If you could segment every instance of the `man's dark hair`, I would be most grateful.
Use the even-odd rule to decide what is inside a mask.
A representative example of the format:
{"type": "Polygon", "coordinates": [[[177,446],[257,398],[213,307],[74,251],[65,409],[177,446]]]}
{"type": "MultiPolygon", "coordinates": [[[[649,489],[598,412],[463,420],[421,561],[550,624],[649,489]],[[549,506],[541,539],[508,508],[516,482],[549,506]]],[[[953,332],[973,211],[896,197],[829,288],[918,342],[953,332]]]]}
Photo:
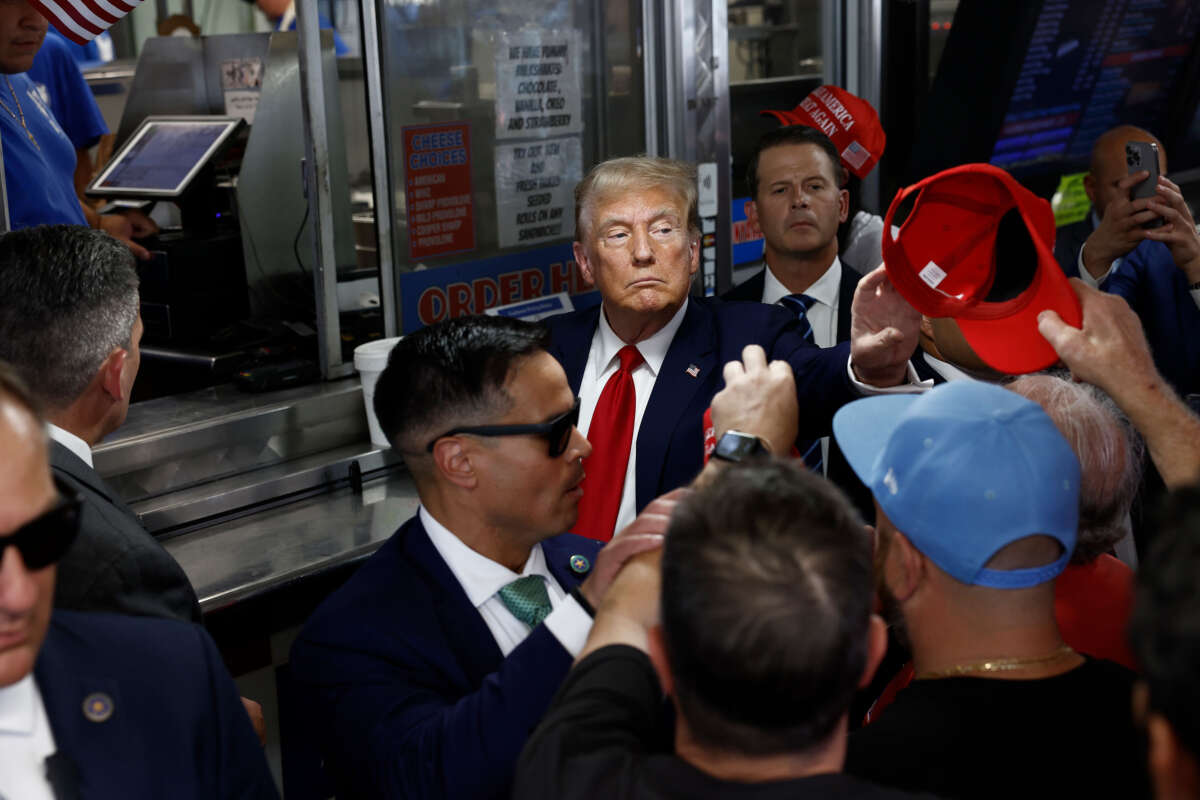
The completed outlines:
{"type": "Polygon", "coordinates": [[[510,400],[502,389],[516,361],[547,348],[550,336],[544,325],[501,316],[478,315],[460,317],[429,326],[403,338],[392,351],[375,388],[374,407],[381,429],[394,449],[410,455],[422,455],[429,440],[454,427],[484,423],[507,411],[510,400]]]}
{"type": "Polygon", "coordinates": [[[36,419],[41,420],[41,414],[36,402],[29,392],[25,383],[14,369],[4,361],[0,361],[0,396],[5,396],[12,400],[18,407],[27,412],[36,419]]]}
{"type": "Polygon", "coordinates": [[[138,279],[132,254],[126,246],[105,233],[80,226],[58,225],[29,228],[0,235],[0,360],[8,361],[24,380],[37,404],[49,411],[67,407],[81,395],[114,348],[128,348],[138,312],[138,279]]]}
{"type": "Polygon", "coordinates": [[[871,544],[860,518],[838,489],[793,460],[774,459],[728,467],[717,479],[684,499],[673,513],[663,556],[662,615],[663,635],[679,708],[693,736],[708,747],[755,756],[804,751],[826,740],[849,707],[865,666],[867,634],[873,598],[871,544]]]}
{"type": "Polygon", "coordinates": [[[761,154],[765,151],[774,147],[789,145],[811,144],[820,147],[829,158],[833,166],[833,174],[838,186],[842,187],[846,184],[847,174],[835,145],[824,133],[812,127],[801,125],[790,125],[771,130],[760,137],[751,155],[747,168],[746,180],[750,190],[751,200],[757,200],[758,180],[757,170],[761,154]]]}
{"type": "Polygon", "coordinates": [[[1166,717],[1180,742],[1200,761],[1200,647],[1200,531],[1200,487],[1177,490],[1169,495],[1159,510],[1155,538],[1150,554],[1138,569],[1134,611],[1130,623],[1130,641],[1148,687],[1150,708],[1166,717]]]}

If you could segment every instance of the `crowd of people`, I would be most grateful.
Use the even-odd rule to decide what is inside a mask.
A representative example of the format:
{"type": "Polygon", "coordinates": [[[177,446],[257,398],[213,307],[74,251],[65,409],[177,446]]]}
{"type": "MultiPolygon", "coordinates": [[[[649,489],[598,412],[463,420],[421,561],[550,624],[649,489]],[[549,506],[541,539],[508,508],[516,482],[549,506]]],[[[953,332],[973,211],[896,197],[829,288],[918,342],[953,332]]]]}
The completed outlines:
{"type": "MultiPolygon", "coordinates": [[[[1200,235],[1178,185],[1160,176],[1152,198],[1132,199],[1122,143],[1154,138],[1125,126],[1097,140],[1087,184],[1094,211],[1057,237],[1047,204],[989,165],[962,165],[911,187],[911,210],[881,219],[858,209],[847,188],[877,162],[885,138],[869,105],[835,87],[821,87],[760,141],[749,163],[750,219],[764,237],[762,268],[720,300],[691,293],[701,246],[694,168],[665,158],[627,157],[596,164],[576,187],[575,263],[601,302],[538,324],[499,316],[461,316],[417,331],[396,344],[375,389],[375,414],[414,482],[421,508],[310,617],[292,647],[290,669],[336,797],[496,798],[1200,796],[1200,700],[1192,680],[1200,666],[1200,420],[1183,398],[1200,388],[1200,235]]],[[[141,359],[136,247],[86,226],[65,168],[76,164],[65,134],[37,118],[27,140],[64,215],[0,236],[0,655],[0,797],[274,797],[258,704],[239,696],[207,632],[186,574],[93,468],[91,447],[123,424],[141,359]]],[[[20,1],[0,4],[0,24],[36,38],[39,24],[20,1]]],[[[0,42],[0,72],[28,70],[20,38],[0,42]]]]}

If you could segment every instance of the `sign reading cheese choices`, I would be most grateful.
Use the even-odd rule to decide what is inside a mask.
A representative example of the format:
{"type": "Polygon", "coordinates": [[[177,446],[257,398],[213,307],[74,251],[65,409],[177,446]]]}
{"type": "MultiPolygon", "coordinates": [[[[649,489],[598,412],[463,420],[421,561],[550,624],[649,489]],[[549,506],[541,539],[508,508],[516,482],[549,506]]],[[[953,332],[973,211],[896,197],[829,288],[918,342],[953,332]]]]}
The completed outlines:
{"type": "Polygon", "coordinates": [[[583,128],[581,110],[581,68],[582,47],[580,31],[549,31],[530,29],[499,35],[496,47],[496,139],[537,138],[581,133],[583,128]]]}

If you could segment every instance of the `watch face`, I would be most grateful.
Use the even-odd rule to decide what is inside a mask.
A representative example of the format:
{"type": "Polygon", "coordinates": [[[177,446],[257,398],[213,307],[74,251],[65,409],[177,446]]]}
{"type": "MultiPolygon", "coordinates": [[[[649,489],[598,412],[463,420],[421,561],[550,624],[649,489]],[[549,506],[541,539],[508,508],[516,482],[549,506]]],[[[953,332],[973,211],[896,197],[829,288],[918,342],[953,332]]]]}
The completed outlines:
{"type": "Polygon", "coordinates": [[[735,431],[726,431],[718,441],[713,456],[728,461],[739,462],[750,456],[766,452],[760,440],[755,436],[735,431]]]}

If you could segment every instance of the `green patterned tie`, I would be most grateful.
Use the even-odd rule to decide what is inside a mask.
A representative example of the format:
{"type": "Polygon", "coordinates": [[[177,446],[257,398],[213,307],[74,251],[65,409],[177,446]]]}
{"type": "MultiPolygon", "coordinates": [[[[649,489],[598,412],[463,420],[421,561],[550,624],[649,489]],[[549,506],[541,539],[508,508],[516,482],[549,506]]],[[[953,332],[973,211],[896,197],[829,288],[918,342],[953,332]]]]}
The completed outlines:
{"type": "Polygon", "coordinates": [[[503,603],[514,616],[532,628],[540,624],[552,609],[543,578],[538,575],[529,575],[514,580],[500,589],[499,595],[503,603]]]}

